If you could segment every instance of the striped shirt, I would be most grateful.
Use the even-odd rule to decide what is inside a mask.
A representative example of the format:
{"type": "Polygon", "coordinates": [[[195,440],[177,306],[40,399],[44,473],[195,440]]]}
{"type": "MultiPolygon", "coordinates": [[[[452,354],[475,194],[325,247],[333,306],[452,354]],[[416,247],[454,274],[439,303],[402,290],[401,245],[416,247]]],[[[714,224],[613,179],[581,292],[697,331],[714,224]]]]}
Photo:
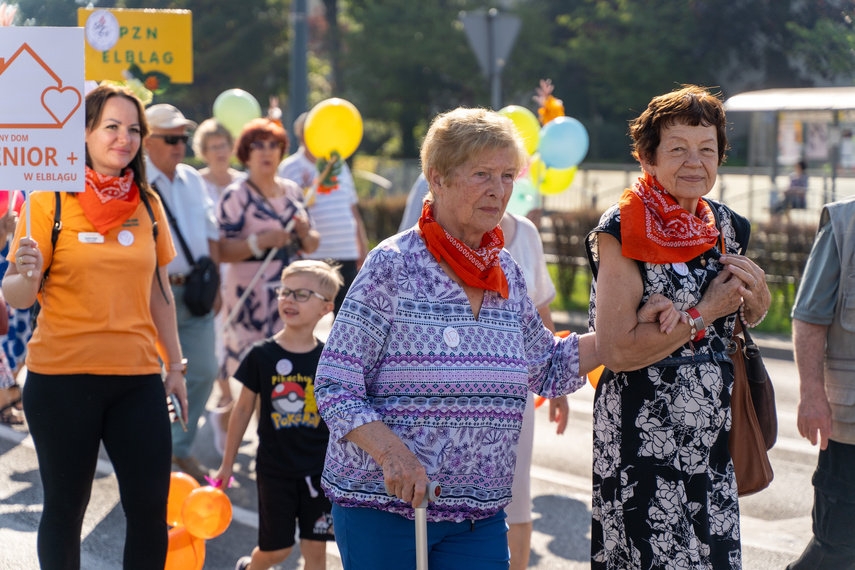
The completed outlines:
{"type": "MultiPolygon", "coordinates": [[[[310,254],[303,254],[304,258],[324,260],[329,259],[343,261],[358,259],[359,253],[357,235],[357,224],[352,208],[358,201],[351,172],[345,161],[338,177],[338,188],[326,194],[317,193],[313,202],[307,203],[307,209],[320,235],[319,248],[310,254]]],[[[301,149],[281,162],[279,169],[279,176],[294,181],[304,189],[308,188],[317,174],[315,164],[305,156],[301,149]]]]}
{"type": "Polygon", "coordinates": [[[322,484],[329,498],[339,505],[375,508],[413,518],[412,506],[385,494],[381,467],[364,451],[344,437],[349,431],[372,421],[383,421],[420,460],[430,478],[442,484],[442,499],[428,507],[429,521],[459,521],[491,517],[510,502],[518,438],[529,389],[549,398],[575,391],[585,383],[579,376],[578,338],[557,339],[545,328],[527,292],[523,274],[506,250],[501,251],[500,262],[509,282],[509,299],[487,290],[476,321],[464,290],[445,274],[414,229],[389,238],[372,251],[351,288],[334,323],[317,370],[315,392],[321,413],[331,432],[322,484]]]}

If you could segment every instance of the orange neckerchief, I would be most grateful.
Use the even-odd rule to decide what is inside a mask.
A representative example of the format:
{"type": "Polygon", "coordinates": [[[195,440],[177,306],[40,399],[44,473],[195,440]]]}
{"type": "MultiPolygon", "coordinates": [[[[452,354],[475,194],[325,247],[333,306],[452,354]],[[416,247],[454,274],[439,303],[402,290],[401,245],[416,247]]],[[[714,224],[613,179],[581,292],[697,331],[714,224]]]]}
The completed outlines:
{"type": "Polygon", "coordinates": [[[504,244],[504,237],[501,228],[497,227],[483,235],[479,249],[473,250],[457,239],[448,234],[432,217],[431,202],[425,202],[420,220],[419,226],[428,249],[439,263],[443,258],[455,273],[468,285],[482,289],[495,291],[505,299],[509,298],[509,285],[499,263],[499,256],[504,244]]]}
{"type": "Polygon", "coordinates": [[[104,235],[111,229],[124,223],[135,211],[140,201],[139,190],[133,179],[134,175],[130,168],[126,169],[121,177],[115,177],[99,173],[86,166],[86,184],[85,191],[78,194],[79,203],[86,217],[95,227],[100,234],[104,235]]]}
{"type": "Polygon", "coordinates": [[[697,257],[715,246],[719,234],[712,211],[705,200],[699,199],[696,212],[690,213],[681,206],[664,189],[653,176],[645,172],[632,187],[624,191],[619,202],[621,225],[622,255],[632,259],[657,264],[685,262],[697,257]]]}

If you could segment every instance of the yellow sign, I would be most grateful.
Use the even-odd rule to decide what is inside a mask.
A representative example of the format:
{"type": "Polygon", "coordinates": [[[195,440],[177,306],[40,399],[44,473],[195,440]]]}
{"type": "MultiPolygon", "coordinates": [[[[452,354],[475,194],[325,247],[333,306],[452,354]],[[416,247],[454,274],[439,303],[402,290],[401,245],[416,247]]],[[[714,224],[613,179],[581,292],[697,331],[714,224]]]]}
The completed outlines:
{"type": "Polygon", "coordinates": [[[139,10],[78,8],[78,25],[86,29],[85,63],[86,79],[95,81],[110,80],[120,81],[124,79],[122,73],[135,65],[144,73],[159,72],[167,75],[172,83],[193,83],[192,14],[189,10],[139,10]]]}

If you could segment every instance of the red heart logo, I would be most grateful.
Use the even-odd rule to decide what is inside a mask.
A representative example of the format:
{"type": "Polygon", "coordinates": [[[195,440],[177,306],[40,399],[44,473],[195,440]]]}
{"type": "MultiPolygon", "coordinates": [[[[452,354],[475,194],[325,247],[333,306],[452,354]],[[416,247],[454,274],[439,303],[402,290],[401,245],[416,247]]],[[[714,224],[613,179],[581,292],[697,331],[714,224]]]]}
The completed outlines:
{"type": "Polygon", "coordinates": [[[55,87],[49,87],[43,91],[41,98],[42,105],[47,111],[56,121],[59,127],[62,127],[77,110],[81,106],[82,98],[80,93],[75,87],[67,87],[63,88],[55,87]]]}

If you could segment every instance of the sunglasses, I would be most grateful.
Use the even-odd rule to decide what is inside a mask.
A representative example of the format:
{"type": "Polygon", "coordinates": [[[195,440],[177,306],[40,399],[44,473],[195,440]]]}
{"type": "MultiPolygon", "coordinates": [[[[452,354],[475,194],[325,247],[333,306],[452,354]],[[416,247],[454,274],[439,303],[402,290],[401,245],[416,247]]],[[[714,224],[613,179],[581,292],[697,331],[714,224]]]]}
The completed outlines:
{"type": "Polygon", "coordinates": [[[272,150],[284,147],[281,142],[273,140],[260,140],[253,142],[249,144],[250,149],[257,150],[272,150]]]}
{"type": "Polygon", "coordinates": [[[303,303],[309,300],[312,295],[329,303],[329,300],[320,294],[309,289],[302,288],[298,289],[278,288],[276,292],[279,300],[284,300],[293,295],[294,300],[299,303],[303,303]]]}
{"type": "Polygon", "coordinates": [[[176,145],[180,143],[187,144],[189,140],[189,135],[171,135],[153,134],[152,137],[162,138],[165,144],[172,146],[176,145]]]}

